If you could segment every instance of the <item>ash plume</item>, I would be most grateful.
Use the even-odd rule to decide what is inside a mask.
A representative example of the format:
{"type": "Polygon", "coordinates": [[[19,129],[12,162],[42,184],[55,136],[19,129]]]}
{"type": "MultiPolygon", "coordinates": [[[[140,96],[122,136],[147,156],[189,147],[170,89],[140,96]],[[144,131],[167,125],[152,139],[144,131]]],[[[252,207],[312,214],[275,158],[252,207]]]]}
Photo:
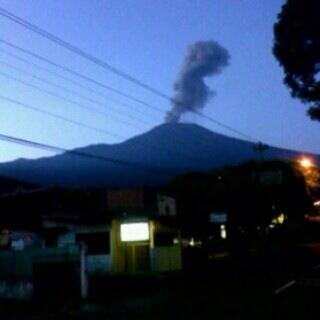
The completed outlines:
{"type": "Polygon", "coordinates": [[[193,44],[189,47],[177,79],[174,85],[174,90],[175,92],[172,98],[172,109],[166,113],[165,122],[178,122],[183,113],[193,111],[197,111],[202,109],[208,101],[215,93],[204,83],[204,78],[220,74],[225,67],[229,65],[230,56],[228,51],[218,43],[214,41],[200,41],[193,44]]]}

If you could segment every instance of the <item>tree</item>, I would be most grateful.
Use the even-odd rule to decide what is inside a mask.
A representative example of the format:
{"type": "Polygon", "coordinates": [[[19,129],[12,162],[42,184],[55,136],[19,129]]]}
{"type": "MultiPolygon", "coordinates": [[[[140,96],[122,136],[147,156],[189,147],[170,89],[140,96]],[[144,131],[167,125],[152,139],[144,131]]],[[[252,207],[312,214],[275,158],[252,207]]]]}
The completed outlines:
{"type": "Polygon", "coordinates": [[[229,166],[209,172],[189,173],[176,178],[167,185],[166,191],[177,199],[178,211],[178,216],[184,229],[203,231],[208,224],[208,213],[215,211],[227,212],[235,224],[250,225],[258,225],[269,224],[274,217],[284,212],[290,218],[303,217],[310,207],[311,203],[304,176],[293,164],[275,160],[271,161],[259,162],[251,161],[235,166],[229,166]],[[267,176],[272,178],[262,179],[267,176]],[[280,179],[276,178],[280,173],[280,179]],[[276,176],[275,180],[271,176],[276,176]]]}
{"type": "Polygon", "coordinates": [[[308,113],[312,120],[316,120],[320,121],[320,0],[287,0],[287,2],[283,5],[277,21],[274,26],[274,40],[273,53],[283,68],[285,73],[284,82],[290,89],[293,97],[299,98],[302,102],[310,105],[308,113]]]}

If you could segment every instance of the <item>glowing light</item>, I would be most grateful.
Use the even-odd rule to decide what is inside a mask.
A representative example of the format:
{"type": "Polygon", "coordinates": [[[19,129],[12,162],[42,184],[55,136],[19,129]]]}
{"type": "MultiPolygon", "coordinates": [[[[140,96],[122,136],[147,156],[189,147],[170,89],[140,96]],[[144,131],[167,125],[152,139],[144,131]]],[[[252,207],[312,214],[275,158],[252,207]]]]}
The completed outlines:
{"type": "Polygon", "coordinates": [[[282,224],[284,223],[286,218],[284,213],[280,213],[278,216],[272,219],[272,224],[276,225],[277,224],[282,224]]]}
{"type": "Polygon", "coordinates": [[[226,227],[225,225],[221,225],[220,228],[220,236],[222,239],[226,239],[227,237],[226,227]]]}
{"type": "Polygon", "coordinates": [[[124,223],[120,225],[120,235],[121,241],[125,242],[144,241],[149,240],[150,236],[149,231],[149,226],[148,222],[139,222],[135,223],[124,223]]]}
{"type": "Polygon", "coordinates": [[[312,204],[315,206],[320,206],[320,201],[317,201],[312,204]]]}
{"type": "Polygon", "coordinates": [[[306,169],[308,169],[314,166],[314,165],[313,161],[310,158],[304,157],[298,160],[298,161],[301,166],[306,169]]]}
{"type": "Polygon", "coordinates": [[[173,244],[179,244],[179,239],[178,238],[174,238],[173,240],[173,244]]]}
{"type": "Polygon", "coordinates": [[[282,212],[277,218],[279,224],[283,224],[285,220],[285,216],[282,212]]]}
{"type": "Polygon", "coordinates": [[[202,245],[202,241],[198,239],[198,240],[192,237],[192,239],[191,237],[189,242],[188,240],[188,245],[191,247],[196,247],[200,248],[202,245]]]}

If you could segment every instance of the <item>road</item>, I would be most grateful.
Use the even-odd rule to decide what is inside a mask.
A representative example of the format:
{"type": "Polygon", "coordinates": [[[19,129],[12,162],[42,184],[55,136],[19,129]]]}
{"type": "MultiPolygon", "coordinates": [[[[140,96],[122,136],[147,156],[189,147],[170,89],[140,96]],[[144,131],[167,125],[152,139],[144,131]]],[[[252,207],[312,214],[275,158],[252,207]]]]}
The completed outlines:
{"type": "MultiPolygon", "coordinates": [[[[320,264],[317,264],[301,275],[283,285],[283,286],[275,290],[274,307],[274,313],[277,319],[304,319],[308,320],[320,318],[320,264]]],[[[314,245],[309,247],[314,250],[315,253],[319,254],[320,249],[320,245],[314,245]]]]}
{"type": "Polygon", "coordinates": [[[320,304],[320,266],[320,244],[315,243],[294,248],[275,248],[259,254],[251,253],[246,256],[227,256],[223,258],[210,260],[207,265],[199,265],[195,259],[193,269],[183,273],[173,275],[132,277],[112,277],[97,279],[91,283],[91,296],[89,300],[79,306],[41,307],[31,310],[29,306],[25,306],[0,308],[0,319],[11,320],[35,320],[50,319],[54,320],[73,319],[81,320],[144,319],[217,319],[221,320],[276,319],[320,319],[320,313],[317,308],[320,304]]]}

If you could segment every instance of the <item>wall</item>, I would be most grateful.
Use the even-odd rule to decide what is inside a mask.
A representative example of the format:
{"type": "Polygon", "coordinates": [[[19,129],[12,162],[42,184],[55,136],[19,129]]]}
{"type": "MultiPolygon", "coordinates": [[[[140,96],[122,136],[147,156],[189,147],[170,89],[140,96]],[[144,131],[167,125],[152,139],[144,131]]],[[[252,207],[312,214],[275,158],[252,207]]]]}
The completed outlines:
{"type": "Polygon", "coordinates": [[[98,255],[87,255],[86,259],[87,267],[87,271],[89,275],[96,274],[106,274],[111,272],[111,258],[109,254],[100,254],[98,255]]]}
{"type": "Polygon", "coordinates": [[[24,250],[22,251],[8,250],[6,251],[0,251],[0,279],[5,279],[9,278],[18,279],[32,279],[32,255],[34,254],[34,250],[24,250]]]}
{"type": "Polygon", "coordinates": [[[179,245],[172,245],[174,246],[169,246],[157,247],[153,248],[151,253],[152,259],[152,267],[153,271],[158,272],[162,272],[177,271],[182,269],[182,263],[181,246],[179,245]]]}
{"type": "MultiPolygon", "coordinates": [[[[68,246],[70,247],[52,248],[30,249],[19,251],[12,250],[0,252],[0,299],[29,299],[35,293],[35,288],[39,278],[36,271],[43,270],[45,266],[51,273],[46,273],[41,280],[41,286],[45,288],[45,280],[56,277],[59,279],[58,268],[61,272],[68,271],[70,275],[71,273],[75,283],[75,287],[78,287],[79,295],[84,299],[87,294],[87,283],[85,265],[85,258],[84,249],[78,246],[68,246]],[[65,264],[66,268],[63,267],[65,264]]],[[[64,286],[60,286],[62,290],[64,286]]]]}
{"type": "Polygon", "coordinates": [[[31,280],[0,280],[0,298],[3,299],[10,299],[27,300],[31,300],[33,296],[33,284],[31,280]]]}

